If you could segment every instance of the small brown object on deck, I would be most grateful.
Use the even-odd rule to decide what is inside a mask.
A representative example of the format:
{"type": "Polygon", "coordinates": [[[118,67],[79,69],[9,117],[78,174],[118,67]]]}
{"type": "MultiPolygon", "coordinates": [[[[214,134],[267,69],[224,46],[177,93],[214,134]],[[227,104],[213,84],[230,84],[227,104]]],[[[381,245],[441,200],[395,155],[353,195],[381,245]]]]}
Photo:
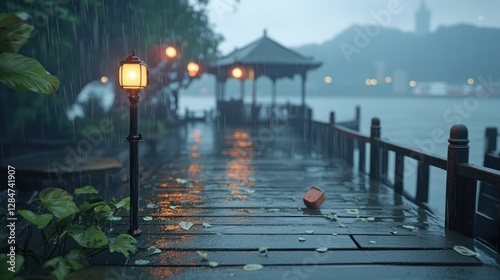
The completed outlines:
{"type": "Polygon", "coordinates": [[[312,209],[316,209],[320,207],[320,205],[324,202],[325,198],[325,196],[324,191],[314,186],[313,186],[304,194],[303,198],[304,204],[308,207],[312,209]]]}

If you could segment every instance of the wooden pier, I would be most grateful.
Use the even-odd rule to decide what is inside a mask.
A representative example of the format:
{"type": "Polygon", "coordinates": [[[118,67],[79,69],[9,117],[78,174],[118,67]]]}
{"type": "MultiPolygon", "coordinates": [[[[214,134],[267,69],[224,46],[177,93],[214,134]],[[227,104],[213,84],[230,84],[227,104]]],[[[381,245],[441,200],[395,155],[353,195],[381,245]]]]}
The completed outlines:
{"type": "MultiPolygon", "coordinates": [[[[311,139],[319,142],[331,139],[301,120],[292,126],[287,119],[269,126],[226,126],[221,123],[194,123],[178,128],[169,139],[169,148],[141,160],[143,177],[140,193],[140,227],[144,233],[137,238],[140,252],[127,259],[106,255],[94,259],[91,267],[71,274],[68,279],[406,279],[500,279],[499,262],[494,253],[460,232],[446,231],[444,220],[416,204],[383,183],[349,166],[350,151],[339,158],[310,151],[311,139]],[[310,210],[303,205],[302,196],[313,185],[325,190],[326,198],[320,209],[310,210]],[[461,245],[480,253],[474,257],[461,255],[452,248],[461,245]],[[260,264],[263,268],[251,271],[243,269],[247,264],[260,264]],[[152,246],[159,248],[162,253],[150,255],[147,250],[152,246]],[[135,264],[139,260],[148,260],[146,265],[135,264]],[[193,227],[182,229],[180,223],[185,227],[191,223],[193,227]]],[[[114,232],[125,232],[128,228],[127,218],[110,225],[114,232]]],[[[377,147],[385,147],[381,140],[377,147]]]]}

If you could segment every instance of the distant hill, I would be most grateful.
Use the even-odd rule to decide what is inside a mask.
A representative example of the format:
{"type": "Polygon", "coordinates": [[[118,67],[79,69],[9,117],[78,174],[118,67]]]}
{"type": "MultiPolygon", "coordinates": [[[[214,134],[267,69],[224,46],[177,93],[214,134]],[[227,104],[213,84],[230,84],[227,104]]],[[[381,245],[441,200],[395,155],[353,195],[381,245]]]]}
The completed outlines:
{"type": "MultiPolygon", "coordinates": [[[[468,25],[459,25],[439,28],[433,33],[422,35],[376,26],[361,26],[355,25],[347,29],[332,39],[320,45],[306,45],[295,49],[297,52],[323,62],[321,67],[308,73],[307,94],[353,95],[394,94],[408,94],[412,91],[408,84],[411,79],[420,82],[440,81],[456,85],[465,85],[468,78],[487,77],[492,74],[497,80],[500,76],[500,29],[484,28],[468,25]],[[377,79],[377,86],[369,86],[365,84],[366,79],[377,79]],[[331,76],[333,80],[329,85],[324,82],[325,76],[331,76]],[[387,84],[384,80],[388,76],[392,78],[391,84],[387,84]]],[[[300,91],[299,77],[292,81],[288,79],[277,80],[278,94],[298,95],[300,91]]],[[[212,93],[215,87],[213,77],[206,77],[192,85],[188,91],[195,93],[205,92],[212,93]]],[[[259,95],[269,95],[271,90],[270,82],[266,79],[258,79],[259,95]]],[[[228,81],[227,92],[239,93],[239,83],[235,81],[228,81]]],[[[250,82],[245,90],[250,93],[250,82]]]]}
{"type": "Polygon", "coordinates": [[[500,29],[483,28],[467,25],[457,25],[449,27],[441,27],[433,33],[421,36],[394,29],[379,28],[375,26],[352,26],[331,40],[319,45],[308,45],[297,48],[296,51],[309,56],[314,56],[316,60],[323,61],[323,66],[315,71],[310,73],[309,78],[318,92],[337,90],[342,91],[357,90],[391,90],[395,85],[380,87],[385,77],[390,76],[393,80],[398,77],[405,86],[411,80],[419,82],[442,81],[452,84],[466,84],[468,77],[476,79],[481,75],[487,78],[490,74],[498,78],[500,71],[500,29]],[[364,81],[369,78],[377,78],[379,87],[367,87],[364,81]],[[332,76],[333,82],[329,85],[324,84],[323,80],[326,75],[332,76]]]}

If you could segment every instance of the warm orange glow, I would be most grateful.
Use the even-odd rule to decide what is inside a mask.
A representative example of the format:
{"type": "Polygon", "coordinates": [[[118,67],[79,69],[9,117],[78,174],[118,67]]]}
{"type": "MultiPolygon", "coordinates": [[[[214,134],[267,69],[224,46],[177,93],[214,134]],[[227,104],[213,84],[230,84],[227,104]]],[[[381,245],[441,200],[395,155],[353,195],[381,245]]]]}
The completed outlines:
{"type": "Polygon", "coordinates": [[[332,81],[332,77],[330,76],[325,76],[324,81],[326,84],[330,84],[332,81]]]}
{"type": "Polygon", "coordinates": [[[146,66],[142,64],[136,63],[123,63],[119,68],[119,83],[122,88],[127,89],[141,89],[147,86],[148,78],[148,71],[146,66]]]}
{"type": "Polygon", "coordinates": [[[107,83],[108,82],[108,78],[106,76],[102,76],[100,80],[102,84],[103,83],[107,83]]]}
{"type": "Polygon", "coordinates": [[[392,82],[392,78],[388,76],[388,77],[385,78],[385,82],[388,84],[390,84],[392,82]]]}
{"type": "Polygon", "coordinates": [[[416,87],[417,84],[416,81],[413,80],[409,82],[409,86],[412,87],[416,87]]]}
{"type": "Polygon", "coordinates": [[[197,75],[200,69],[199,65],[197,63],[193,62],[189,62],[187,66],[187,70],[190,77],[193,77],[197,75]]]}
{"type": "Polygon", "coordinates": [[[169,46],[165,49],[166,56],[169,58],[175,58],[177,55],[177,51],[175,47],[169,46]]]}
{"type": "Polygon", "coordinates": [[[371,79],[370,81],[370,85],[374,85],[373,86],[377,85],[378,81],[375,79],[371,79]]]}
{"type": "Polygon", "coordinates": [[[370,84],[371,86],[371,79],[366,79],[365,82],[365,84],[369,86],[370,84]]]}
{"type": "Polygon", "coordinates": [[[468,78],[467,82],[469,85],[473,85],[475,82],[476,81],[472,78],[468,78]]]}
{"type": "Polygon", "coordinates": [[[237,67],[233,69],[231,73],[233,77],[238,79],[242,77],[243,76],[243,72],[241,68],[237,67]]]}

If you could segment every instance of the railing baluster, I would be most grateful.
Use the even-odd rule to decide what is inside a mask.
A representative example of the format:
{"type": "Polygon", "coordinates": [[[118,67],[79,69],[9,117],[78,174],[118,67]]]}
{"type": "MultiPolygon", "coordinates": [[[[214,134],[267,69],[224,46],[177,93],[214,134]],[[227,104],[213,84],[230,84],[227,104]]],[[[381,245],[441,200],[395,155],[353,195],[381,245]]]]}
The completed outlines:
{"type": "Polygon", "coordinates": [[[364,173],[365,171],[365,161],[366,156],[365,147],[366,147],[364,142],[360,141],[358,141],[359,154],[358,169],[360,172],[364,173]]]}
{"type": "Polygon", "coordinates": [[[429,192],[429,177],[430,167],[427,163],[423,163],[418,165],[417,172],[417,183],[416,200],[420,202],[424,202],[426,203],[428,202],[429,192]]]}
{"type": "Polygon", "coordinates": [[[381,150],[382,154],[381,161],[381,175],[384,180],[388,181],[388,165],[389,151],[386,147],[382,147],[381,150]]]}
{"type": "Polygon", "coordinates": [[[371,138],[370,145],[370,178],[379,181],[380,179],[380,150],[379,145],[374,143],[374,139],[380,139],[381,131],[380,124],[380,120],[377,118],[372,118],[370,138],[371,138]]]}
{"type": "Polygon", "coordinates": [[[404,162],[405,158],[402,154],[398,153],[396,153],[395,160],[395,171],[394,188],[396,192],[401,193],[403,192],[404,184],[404,162]]]}

